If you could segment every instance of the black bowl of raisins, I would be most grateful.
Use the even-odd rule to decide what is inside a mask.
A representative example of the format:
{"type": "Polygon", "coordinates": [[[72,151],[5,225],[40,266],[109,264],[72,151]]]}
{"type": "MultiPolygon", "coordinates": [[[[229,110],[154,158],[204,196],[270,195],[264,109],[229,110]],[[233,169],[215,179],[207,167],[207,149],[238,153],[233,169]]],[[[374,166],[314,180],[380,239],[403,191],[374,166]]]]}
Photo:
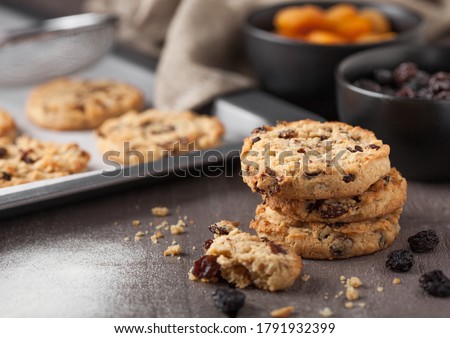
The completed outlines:
{"type": "Polygon", "coordinates": [[[379,138],[391,146],[391,161],[407,178],[422,181],[450,181],[450,158],[449,154],[450,136],[450,48],[434,46],[395,46],[375,49],[358,53],[345,59],[340,65],[336,73],[339,118],[344,122],[373,130],[379,138]]]}

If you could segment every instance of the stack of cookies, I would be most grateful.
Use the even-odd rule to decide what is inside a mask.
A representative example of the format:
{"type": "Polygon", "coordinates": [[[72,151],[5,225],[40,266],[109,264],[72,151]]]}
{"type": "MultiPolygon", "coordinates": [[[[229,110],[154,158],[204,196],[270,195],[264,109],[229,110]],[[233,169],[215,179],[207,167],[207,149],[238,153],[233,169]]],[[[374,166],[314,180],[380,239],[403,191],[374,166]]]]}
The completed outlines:
{"type": "Polygon", "coordinates": [[[287,244],[300,256],[311,259],[340,259],[374,253],[387,247],[395,240],[400,230],[399,219],[406,196],[406,181],[395,168],[391,168],[389,157],[390,147],[375,137],[371,131],[337,122],[329,122],[323,123],[310,120],[303,120],[295,122],[280,122],[275,127],[265,126],[255,129],[250,137],[245,138],[241,158],[244,181],[256,192],[262,195],[264,201],[256,208],[256,215],[250,226],[262,237],[287,244]]]}

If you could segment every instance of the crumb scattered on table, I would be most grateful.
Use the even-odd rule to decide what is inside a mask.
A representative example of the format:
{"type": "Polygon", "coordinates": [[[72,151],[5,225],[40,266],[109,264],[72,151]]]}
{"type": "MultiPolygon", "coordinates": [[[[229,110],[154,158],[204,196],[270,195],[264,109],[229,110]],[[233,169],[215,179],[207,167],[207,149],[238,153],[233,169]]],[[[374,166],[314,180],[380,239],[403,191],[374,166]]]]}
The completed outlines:
{"type": "Polygon", "coordinates": [[[285,318],[290,317],[294,310],[294,307],[292,306],[286,306],[288,307],[284,307],[271,311],[270,316],[276,318],[285,318]]]}
{"type": "Polygon", "coordinates": [[[377,292],[383,292],[384,290],[384,288],[382,287],[377,287],[377,292]]]}
{"type": "Polygon", "coordinates": [[[348,286],[346,289],[346,293],[345,294],[347,299],[351,301],[359,298],[359,294],[358,290],[357,290],[353,287],[352,286],[348,286]]]}
{"type": "Polygon", "coordinates": [[[347,285],[348,285],[355,288],[358,288],[363,285],[362,284],[361,280],[357,277],[352,277],[347,280],[347,285]]]}
{"type": "Polygon", "coordinates": [[[392,283],[396,285],[401,284],[401,280],[400,279],[396,277],[396,278],[393,279],[392,283]]]}
{"type": "Polygon", "coordinates": [[[168,246],[168,248],[163,252],[164,256],[176,256],[180,254],[181,252],[181,246],[177,244],[178,245],[174,245],[168,246]]]}
{"type": "Polygon", "coordinates": [[[129,236],[125,237],[124,236],[124,241],[129,241],[130,240],[129,236]]]}
{"type": "Polygon", "coordinates": [[[175,224],[170,226],[170,230],[171,234],[176,235],[178,235],[185,232],[185,225],[186,225],[184,221],[182,220],[177,220],[179,221],[175,224]]]}
{"type": "Polygon", "coordinates": [[[333,313],[329,307],[325,307],[325,308],[319,311],[319,314],[323,317],[329,317],[333,315],[333,313]]]}
{"type": "Polygon", "coordinates": [[[168,226],[168,222],[166,221],[162,221],[161,223],[156,226],[157,231],[158,230],[164,228],[166,228],[168,226]]]}
{"type": "Polygon", "coordinates": [[[304,282],[306,282],[312,277],[308,274],[304,274],[301,276],[301,280],[304,282]]]}
{"type": "Polygon", "coordinates": [[[138,231],[135,235],[135,241],[140,241],[142,237],[144,237],[146,234],[142,231],[138,231]]]}
{"type": "Polygon", "coordinates": [[[354,303],[352,301],[348,301],[350,302],[347,302],[344,304],[345,308],[350,309],[352,309],[354,307],[354,303]]]}
{"type": "Polygon", "coordinates": [[[151,210],[152,214],[155,216],[160,217],[164,217],[169,215],[170,214],[170,210],[166,207],[162,207],[161,206],[157,207],[153,207],[151,210]]]}
{"type": "Polygon", "coordinates": [[[367,305],[365,304],[367,303],[362,302],[358,303],[358,306],[362,308],[363,308],[367,305]]]}
{"type": "Polygon", "coordinates": [[[163,237],[162,233],[158,231],[155,234],[150,237],[151,241],[155,244],[157,244],[157,241],[158,239],[163,237]]]}
{"type": "Polygon", "coordinates": [[[139,221],[141,220],[133,220],[131,223],[132,226],[135,227],[139,226],[141,222],[139,221]]]}

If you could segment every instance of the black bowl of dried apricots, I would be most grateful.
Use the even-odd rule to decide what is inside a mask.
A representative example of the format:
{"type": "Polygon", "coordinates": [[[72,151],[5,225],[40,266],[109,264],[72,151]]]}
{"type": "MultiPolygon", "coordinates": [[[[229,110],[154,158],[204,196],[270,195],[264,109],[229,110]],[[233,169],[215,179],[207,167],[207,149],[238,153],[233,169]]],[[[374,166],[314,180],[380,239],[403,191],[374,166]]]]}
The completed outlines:
{"type": "Polygon", "coordinates": [[[334,100],[334,71],[339,62],[349,55],[369,48],[406,43],[416,43],[422,40],[423,32],[423,18],[418,13],[397,5],[363,1],[347,3],[337,2],[317,2],[313,4],[301,1],[286,3],[258,10],[249,15],[244,25],[245,44],[249,61],[263,87],[270,92],[292,101],[311,100],[334,100]]]}
{"type": "Polygon", "coordinates": [[[342,121],[373,130],[379,138],[391,146],[391,163],[398,168],[406,178],[423,181],[450,181],[450,158],[448,154],[450,143],[450,47],[426,46],[394,46],[364,51],[348,57],[340,64],[336,73],[339,117],[342,121]]]}

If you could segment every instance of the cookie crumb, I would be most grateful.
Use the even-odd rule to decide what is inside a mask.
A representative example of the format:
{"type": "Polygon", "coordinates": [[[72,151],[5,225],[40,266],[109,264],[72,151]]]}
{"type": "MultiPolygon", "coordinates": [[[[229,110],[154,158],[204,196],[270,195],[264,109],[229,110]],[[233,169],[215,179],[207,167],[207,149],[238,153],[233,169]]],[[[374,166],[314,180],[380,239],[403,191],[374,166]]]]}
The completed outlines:
{"type": "Polygon", "coordinates": [[[285,318],[290,317],[294,310],[294,307],[292,306],[286,306],[288,307],[284,307],[271,311],[270,316],[276,318],[285,318]]]}
{"type": "Polygon", "coordinates": [[[181,260],[181,257],[179,256],[176,258],[179,260],[181,260]]]}
{"type": "Polygon", "coordinates": [[[181,220],[179,220],[175,225],[171,225],[170,228],[170,230],[171,234],[176,235],[178,235],[185,232],[185,222],[181,220]]]}
{"type": "Polygon", "coordinates": [[[384,290],[384,288],[382,287],[377,287],[376,291],[377,289],[377,292],[383,292],[384,290]]]}
{"type": "Polygon", "coordinates": [[[363,308],[367,305],[365,304],[367,303],[362,302],[358,303],[358,306],[362,308],[363,308]]]}
{"type": "Polygon", "coordinates": [[[342,275],[341,274],[340,279],[341,283],[345,283],[346,279],[346,277],[342,275]]]}
{"type": "Polygon", "coordinates": [[[357,277],[352,277],[347,280],[347,285],[348,285],[355,288],[358,288],[363,285],[362,284],[361,280],[357,277]]]}
{"type": "Polygon", "coordinates": [[[325,307],[325,308],[319,311],[319,314],[323,317],[329,317],[333,315],[333,313],[329,307],[325,307]]]}
{"type": "Polygon", "coordinates": [[[352,286],[348,286],[345,294],[347,299],[351,301],[359,298],[359,294],[358,290],[357,290],[353,287],[352,286]]]}
{"type": "Polygon", "coordinates": [[[135,227],[139,226],[141,223],[141,221],[139,220],[133,220],[131,223],[132,226],[135,227]]]}
{"type": "Polygon", "coordinates": [[[135,241],[140,241],[142,237],[144,237],[146,234],[142,231],[138,231],[135,235],[135,241]]]}
{"type": "Polygon", "coordinates": [[[125,237],[124,236],[124,241],[129,241],[130,240],[129,236],[125,237]]]}
{"type": "Polygon", "coordinates": [[[344,304],[345,308],[350,309],[352,309],[354,307],[354,303],[352,301],[348,301],[350,302],[347,302],[344,304]]]}
{"type": "Polygon", "coordinates": [[[170,214],[170,210],[166,207],[153,207],[151,210],[152,214],[155,216],[160,217],[164,217],[169,215],[170,214]]]}
{"type": "Polygon", "coordinates": [[[166,221],[164,221],[162,222],[156,226],[156,229],[159,230],[163,228],[166,228],[168,226],[168,222],[166,221]]]}
{"type": "Polygon", "coordinates": [[[157,239],[162,238],[163,236],[161,232],[157,231],[155,234],[150,237],[151,241],[155,244],[157,244],[157,239]]]}
{"type": "Polygon", "coordinates": [[[396,285],[401,284],[401,280],[400,279],[396,277],[396,278],[393,279],[392,283],[396,285]]]}
{"type": "Polygon", "coordinates": [[[306,282],[312,277],[308,274],[304,274],[301,276],[301,280],[304,282],[306,282]]]}
{"type": "Polygon", "coordinates": [[[193,245],[192,250],[194,250],[195,252],[196,248],[195,245],[194,247],[193,245]]]}
{"type": "Polygon", "coordinates": [[[177,244],[176,240],[172,240],[171,244],[173,245],[177,244]]]}
{"type": "Polygon", "coordinates": [[[342,291],[339,291],[335,296],[335,298],[337,298],[343,295],[344,291],[340,290],[342,291]]]}
{"type": "Polygon", "coordinates": [[[181,252],[181,246],[177,244],[178,245],[174,245],[168,246],[168,248],[163,252],[164,256],[176,256],[180,254],[181,252]]]}

